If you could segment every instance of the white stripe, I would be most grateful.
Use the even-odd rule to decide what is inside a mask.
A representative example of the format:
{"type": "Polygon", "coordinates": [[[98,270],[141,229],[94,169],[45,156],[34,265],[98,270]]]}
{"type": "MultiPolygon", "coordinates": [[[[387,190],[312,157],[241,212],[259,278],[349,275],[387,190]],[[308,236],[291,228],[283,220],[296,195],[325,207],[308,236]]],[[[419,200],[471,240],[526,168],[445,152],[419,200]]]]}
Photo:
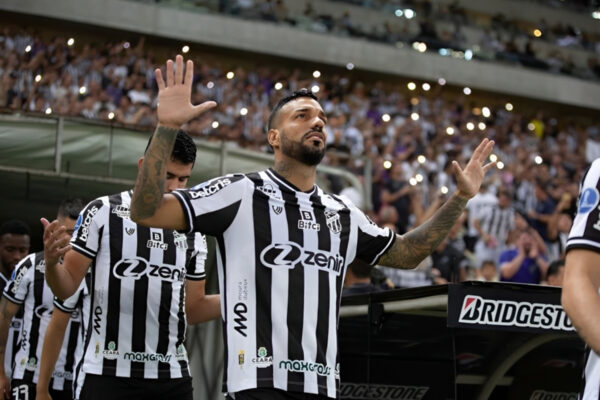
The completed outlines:
{"type": "MultiPolygon", "coordinates": [[[[158,341],[158,334],[157,330],[158,324],[158,314],[161,307],[161,292],[162,280],[153,278],[148,275],[148,291],[145,324],[146,324],[145,333],[145,348],[143,351],[150,354],[157,353],[158,341]]],[[[149,379],[153,379],[158,377],[158,362],[146,362],[144,365],[144,378],[149,379]]],[[[150,260],[152,264],[164,266],[164,252],[162,249],[150,248],[150,260]]],[[[153,232],[159,233],[165,243],[166,239],[165,232],[161,229],[151,229],[150,238],[153,238],[153,232]]],[[[173,318],[169,318],[169,335],[173,330],[173,318]]],[[[169,309],[172,315],[174,309],[171,302],[169,309]]],[[[122,280],[123,284],[129,280],[122,280]]],[[[129,299],[131,303],[133,298],[129,299]]]]}
{"type": "Polygon", "coordinates": [[[567,246],[570,247],[578,244],[590,246],[598,248],[600,248],[600,243],[582,238],[571,238],[567,240],[567,246]]]}
{"type": "Polygon", "coordinates": [[[181,194],[176,191],[170,192],[181,200],[180,204],[181,203],[183,204],[185,217],[187,218],[188,228],[188,233],[192,232],[195,228],[193,224],[193,216],[194,214],[192,209],[190,209],[190,206],[186,200],[186,198],[181,194]]]}
{"type": "Polygon", "coordinates": [[[96,254],[77,244],[73,243],[71,243],[71,246],[76,249],[80,251],[86,255],[90,258],[95,258],[96,254]]]}
{"type": "Polygon", "coordinates": [[[584,388],[582,400],[598,400],[598,393],[600,385],[600,361],[597,355],[592,351],[591,352],[584,370],[585,374],[585,388],[584,388]]]}

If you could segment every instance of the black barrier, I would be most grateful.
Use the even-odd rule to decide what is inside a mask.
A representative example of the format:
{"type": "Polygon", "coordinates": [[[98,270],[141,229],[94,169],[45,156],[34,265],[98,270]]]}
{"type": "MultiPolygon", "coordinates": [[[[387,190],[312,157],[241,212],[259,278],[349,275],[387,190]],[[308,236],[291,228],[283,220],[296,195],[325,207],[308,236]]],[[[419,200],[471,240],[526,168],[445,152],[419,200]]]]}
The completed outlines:
{"type": "Polygon", "coordinates": [[[465,283],[399,290],[345,298],[342,303],[339,333],[341,372],[340,398],[361,400],[370,399],[455,399],[568,400],[577,398],[583,364],[584,344],[578,337],[560,304],[560,289],[540,286],[497,283],[465,282],[465,283]]]}

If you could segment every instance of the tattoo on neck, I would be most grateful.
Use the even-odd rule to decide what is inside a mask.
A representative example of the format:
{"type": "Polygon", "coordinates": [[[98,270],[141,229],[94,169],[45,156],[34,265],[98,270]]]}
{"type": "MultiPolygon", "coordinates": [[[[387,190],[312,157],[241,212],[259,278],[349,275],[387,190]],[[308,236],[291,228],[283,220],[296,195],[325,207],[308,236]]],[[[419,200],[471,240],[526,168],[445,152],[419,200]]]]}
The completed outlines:
{"type": "Polygon", "coordinates": [[[287,178],[290,174],[292,170],[291,166],[289,164],[282,161],[280,161],[275,163],[274,168],[275,172],[276,172],[280,175],[287,178]]]}
{"type": "Polygon", "coordinates": [[[132,219],[141,219],[151,217],[159,207],[163,196],[166,179],[166,174],[167,162],[171,154],[178,130],[159,126],[155,130],[150,146],[147,151],[141,168],[138,175],[131,204],[132,219]]]}

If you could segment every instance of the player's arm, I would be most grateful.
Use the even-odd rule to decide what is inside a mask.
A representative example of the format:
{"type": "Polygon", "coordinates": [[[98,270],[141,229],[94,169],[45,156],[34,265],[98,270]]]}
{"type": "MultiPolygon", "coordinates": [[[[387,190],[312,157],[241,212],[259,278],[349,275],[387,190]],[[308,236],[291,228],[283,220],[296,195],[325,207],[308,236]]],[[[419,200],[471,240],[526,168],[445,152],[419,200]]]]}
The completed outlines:
{"type": "Polygon", "coordinates": [[[185,285],[186,294],[185,305],[186,317],[188,324],[196,324],[214,319],[220,316],[220,295],[205,295],[205,280],[193,280],[187,279],[185,285]]]}
{"type": "Polygon", "coordinates": [[[177,55],[174,68],[172,60],[168,60],[166,66],[166,83],[159,68],[155,70],[157,84],[159,89],[157,110],[158,124],[150,145],[145,155],[142,166],[138,174],[131,203],[131,219],[137,223],[144,225],[169,229],[184,230],[187,226],[182,208],[177,199],[170,195],[164,195],[167,163],[171,155],[178,129],[184,124],[209,109],[214,107],[216,103],[208,101],[196,106],[191,104],[191,94],[193,78],[193,62],[188,60],[184,71],[183,56],[177,55]]]}
{"type": "Polygon", "coordinates": [[[573,249],[567,252],[562,292],[562,305],[582,338],[596,353],[600,353],[600,319],[596,318],[600,310],[600,296],[598,292],[600,285],[600,253],[584,249],[573,249]]]}
{"type": "Polygon", "coordinates": [[[65,332],[69,322],[70,314],[61,310],[55,306],[45,334],[42,350],[38,380],[36,388],[36,400],[50,399],[49,389],[50,381],[54,367],[59,356],[63,341],[65,332]]]}
{"type": "Polygon", "coordinates": [[[6,375],[5,366],[4,361],[8,335],[9,330],[13,316],[18,312],[20,305],[9,301],[5,296],[1,296],[0,301],[0,395],[4,394],[4,398],[9,399],[10,397],[10,381],[6,375]]]}
{"type": "Polygon", "coordinates": [[[403,235],[397,235],[395,242],[381,258],[379,264],[385,266],[408,269],[416,267],[426,257],[431,254],[448,233],[465,208],[467,201],[478,192],[486,172],[491,169],[494,163],[485,164],[494,146],[494,142],[484,139],[474,151],[471,159],[463,171],[456,161],[452,161],[457,183],[457,191],[448,200],[428,221],[403,235]]]}
{"type": "Polygon", "coordinates": [[[55,296],[61,299],[65,299],[71,296],[76,292],[90,265],[92,259],[76,251],[71,251],[71,247],[69,244],[69,237],[64,235],[65,226],[59,227],[57,221],[49,222],[45,219],[41,219],[44,226],[44,239],[45,277],[47,282],[55,296]],[[59,264],[60,257],[64,257],[62,264],[59,264]]]}

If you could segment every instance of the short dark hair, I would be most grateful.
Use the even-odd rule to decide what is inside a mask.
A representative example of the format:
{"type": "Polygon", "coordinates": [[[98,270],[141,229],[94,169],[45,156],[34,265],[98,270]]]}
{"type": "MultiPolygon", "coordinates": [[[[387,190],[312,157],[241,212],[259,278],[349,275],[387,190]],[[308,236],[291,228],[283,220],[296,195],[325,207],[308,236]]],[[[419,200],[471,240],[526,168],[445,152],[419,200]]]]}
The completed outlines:
{"type": "Polygon", "coordinates": [[[283,98],[277,103],[271,112],[268,121],[267,127],[267,131],[273,128],[273,124],[276,117],[282,107],[286,104],[290,102],[299,98],[306,97],[311,98],[316,101],[318,101],[318,99],[312,92],[304,88],[294,92],[290,95],[283,98]]]}
{"type": "Polygon", "coordinates": [[[67,217],[71,219],[77,219],[80,212],[84,208],[85,204],[83,200],[79,198],[69,198],[71,199],[66,199],[61,202],[58,209],[58,216],[63,217],[67,217]]]}
{"type": "MultiPolygon", "coordinates": [[[[185,164],[194,164],[195,162],[197,150],[196,146],[192,138],[184,131],[180,129],[177,133],[172,153],[171,154],[171,159],[185,164]]],[[[146,153],[149,147],[153,137],[153,134],[149,139],[144,153],[146,153]]]]}
{"type": "Polygon", "coordinates": [[[366,262],[356,257],[353,262],[348,265],[348,267],[356,277],[361,278],[367,278],[371,276],[371,271],[373,268],[373,266],[366,262]]]}
{"type": "Polygon", "coordinates": [[[564,259],[558,259],[550,263],[550,264],[547,271],[546,278],[547,278],[551,276],[557,275],[561,267],[564,267],[565,263],[564,259]]]}
{"type": "Polygon", "coordinates": [[[14,219],[15,220],[10,220],[3,223],[0,227],[0,237],[6,234],[26,235],[30,236],[30,229],[28,225],[23,221],[14,219]]]}

